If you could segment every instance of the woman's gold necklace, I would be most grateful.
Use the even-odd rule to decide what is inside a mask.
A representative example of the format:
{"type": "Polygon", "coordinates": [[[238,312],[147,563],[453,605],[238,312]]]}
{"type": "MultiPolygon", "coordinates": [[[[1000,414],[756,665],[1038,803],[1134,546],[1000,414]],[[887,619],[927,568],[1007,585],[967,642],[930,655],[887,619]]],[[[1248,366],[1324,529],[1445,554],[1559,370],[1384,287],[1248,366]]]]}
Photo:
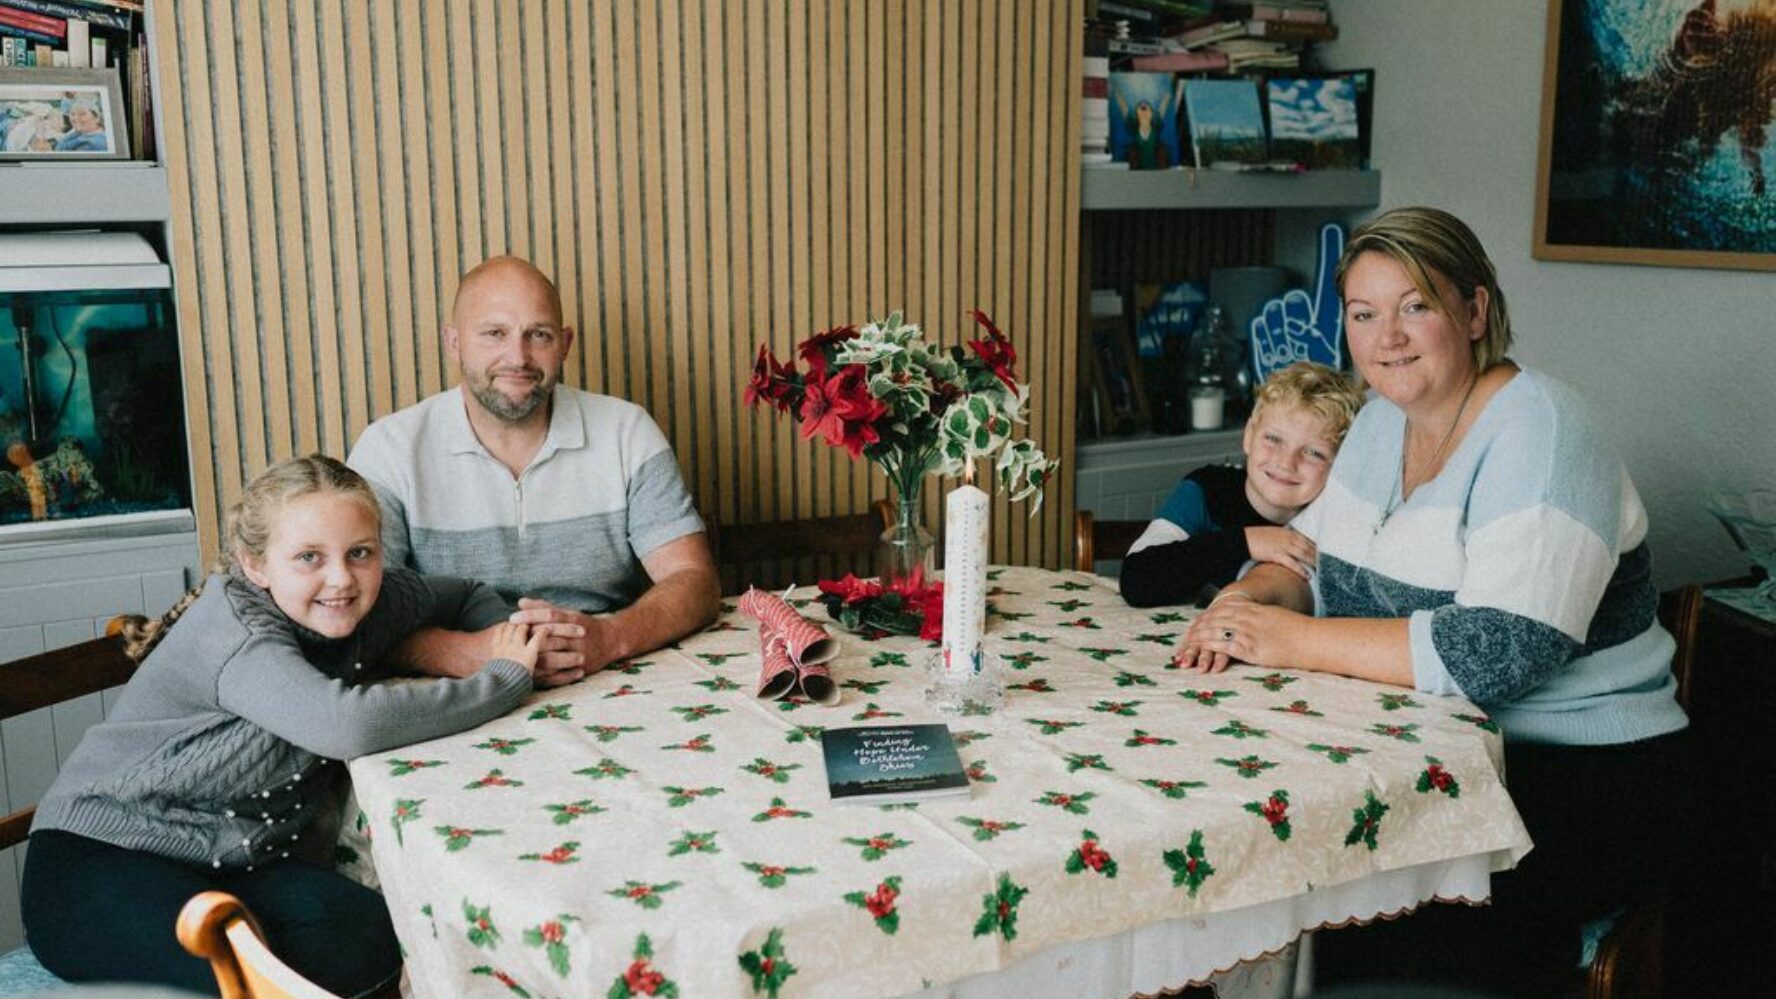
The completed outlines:
{"type": "MultiPolygon", "coordinates": [[[[1387,504],[1375,526],[1372,533],[1378,533],[1387,523],[1396,510],[1405,501],[1405,483],[1408,477],[1406,454],[1410,431],[1409,424],[1403,433],[1402,455],[1399,478],[1395,483],[1387,504]]],[[[1423,468],[1427,473],[1435,467],[1452,438],[1478,382],[1479,377],[1477,373],[1470,381],[1451,423],[1423,468]]]]}

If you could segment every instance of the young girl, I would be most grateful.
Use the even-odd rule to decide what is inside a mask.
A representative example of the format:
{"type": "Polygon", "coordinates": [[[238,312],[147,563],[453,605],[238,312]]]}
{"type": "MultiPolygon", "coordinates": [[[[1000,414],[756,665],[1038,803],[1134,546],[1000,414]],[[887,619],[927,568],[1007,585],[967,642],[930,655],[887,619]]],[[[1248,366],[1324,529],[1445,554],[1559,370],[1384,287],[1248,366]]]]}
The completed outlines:
{"type": "Polygon", "coordinates": [[[257,918],[273,951],[294,969],[337,995],[356,996],[388,989],[400,975],[400,951],[379,895],[303,857],[304,835],[327,806],[346,759],[464,730],[512,710],[529,692],[541,634],[505,623],[496,632],[492,660],[471,677],[379,686],[385,653],[416,629],[429,626],[481,629],[504,621],[510,609],[489,586],[382,566],[378,504],[366,481],[337,460],[316,454],[275,465],[252,482],[230,516],[224,544],[231,561],[156,622],[136,617],[126,632],[132,657],[146,658],[106,719],[89,730],[37,808],[20,892],[28,941],[43,965],[65,979],[154,982],[212,994],[218,989],[207,962],[188,955],[174,939],[176,915],[198,892],[215,888],[240,896],[257,918]]]}

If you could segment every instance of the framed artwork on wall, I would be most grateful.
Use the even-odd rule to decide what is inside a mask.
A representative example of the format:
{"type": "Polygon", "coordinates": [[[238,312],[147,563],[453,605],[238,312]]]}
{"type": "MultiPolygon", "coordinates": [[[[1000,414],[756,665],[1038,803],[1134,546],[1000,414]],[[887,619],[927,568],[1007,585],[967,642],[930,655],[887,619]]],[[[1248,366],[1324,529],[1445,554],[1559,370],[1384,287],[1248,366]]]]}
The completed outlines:
{"type": "Polygon", "coordinates": [[[1534,245],[1537,259],[1676,266],[1776,270],[1776,144],[1770,133],[1776,106],[1776,4],[1764,0],[1550,0],[1545,62],[1534,245]]]}
{"type": "Polygon", "coordinates": [[[0,160],[127,158],[128,140],[118,72],[114,69],[66,69],[16,68],[0,70],[0,160]]]}

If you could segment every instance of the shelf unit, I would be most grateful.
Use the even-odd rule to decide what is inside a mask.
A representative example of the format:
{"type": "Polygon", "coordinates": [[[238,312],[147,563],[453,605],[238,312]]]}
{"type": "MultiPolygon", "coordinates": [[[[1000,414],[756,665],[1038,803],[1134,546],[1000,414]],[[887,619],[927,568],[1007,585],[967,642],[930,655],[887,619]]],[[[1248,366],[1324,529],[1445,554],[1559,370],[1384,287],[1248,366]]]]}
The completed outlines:
{"type": "Polygon", "coordinates": [[[119,223],[166,223],[171,212],[167,169],[158,162],[117,160],[61,163],[34,162],[0,165],[0,185],[7,193],[0,201],[0,225],[58,226],[119,223]]]}

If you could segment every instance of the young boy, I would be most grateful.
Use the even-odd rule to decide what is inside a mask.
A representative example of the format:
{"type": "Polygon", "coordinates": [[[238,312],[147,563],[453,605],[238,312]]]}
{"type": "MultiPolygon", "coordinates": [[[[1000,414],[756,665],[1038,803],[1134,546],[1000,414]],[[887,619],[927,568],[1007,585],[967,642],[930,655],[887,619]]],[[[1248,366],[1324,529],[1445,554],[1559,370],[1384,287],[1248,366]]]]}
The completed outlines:
{"type": "Polygon", "coordinates": [[[1242,440],[1246,469],[1224,465],[1199,468],[1182,479],[1122,562],[1121,592],[1130,605],[1142,607],[1192,602],[1235,579],[1248,561],[1275,562],[1308,578],[1317,556],[1312,542],[1283,525],[1319,495],[1340,444],[1364,398],[1351,377],[1316,363],[1298,362],[1273,374],[1260,388],[1242,440]]]}

